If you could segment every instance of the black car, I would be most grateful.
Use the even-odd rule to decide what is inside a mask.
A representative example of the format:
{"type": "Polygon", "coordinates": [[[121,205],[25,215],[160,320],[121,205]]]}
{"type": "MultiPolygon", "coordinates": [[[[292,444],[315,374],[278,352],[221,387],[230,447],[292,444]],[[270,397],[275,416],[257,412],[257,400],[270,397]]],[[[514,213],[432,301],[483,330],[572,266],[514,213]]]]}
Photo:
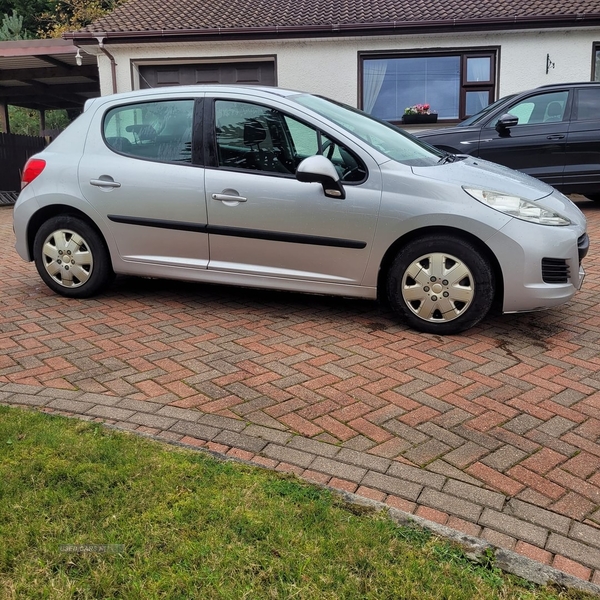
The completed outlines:
{"type": "Polygon", "coordinates": [[[566,194],[577,193],[600,202],[600,81],[557,85],[549,85],[502,98],[454,127],[428,130],[416,133],[417,137],[434,146],[453,154],[469,154],[519,170],[547,182],[566,194]]]}

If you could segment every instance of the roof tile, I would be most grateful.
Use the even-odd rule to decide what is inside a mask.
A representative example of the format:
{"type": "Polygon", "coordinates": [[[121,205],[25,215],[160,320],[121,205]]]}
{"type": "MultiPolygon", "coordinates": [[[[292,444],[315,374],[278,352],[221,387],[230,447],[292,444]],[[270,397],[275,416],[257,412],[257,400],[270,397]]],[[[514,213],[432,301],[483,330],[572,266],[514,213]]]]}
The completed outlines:
{"type": "Polygon", "coordinates": [[[168,4],[162,0],[129,0],[116,8],[113,12],[90,25],[83,31],[116,33],[161,31],[178,31],[275,27],[307,27],[336,24],[343,25],[362,24],[369,25],[385,23],[414,23],[473,20],[489,20],[497,18],[537,18],[599,15],[600,9],[597,0],[533,0],[526,2],[518,0],[339,0],[335,2],[320,0],[171,0],[168,4]]]}

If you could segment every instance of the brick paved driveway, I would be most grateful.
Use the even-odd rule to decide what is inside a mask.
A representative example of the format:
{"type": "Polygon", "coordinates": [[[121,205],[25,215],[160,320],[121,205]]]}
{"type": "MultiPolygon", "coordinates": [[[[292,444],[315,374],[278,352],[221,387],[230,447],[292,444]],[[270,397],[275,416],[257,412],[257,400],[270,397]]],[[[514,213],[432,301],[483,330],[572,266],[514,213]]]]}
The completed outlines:
{"type": "Polygon", "coordinates": [[[588,218],[592,249],[585,263],[587,275],[584,288],[568,306],[545,313],[492,317],[466,334],[449,338],[416,333],[399,324],[386,309],[370,302],[120,277],[108,294],[84,302],[55,296],[42,284],[32,264],[24,264],[13,251],[12,208],[0,207],[0,240],[7,253],[0,272],[0,402],[42,407],[47,411],[73,413],[244,458],[371,498],[507,548],[578,577],[600,584],[600,243],[600,206],[584,200],[579,203],[588,218]]]}

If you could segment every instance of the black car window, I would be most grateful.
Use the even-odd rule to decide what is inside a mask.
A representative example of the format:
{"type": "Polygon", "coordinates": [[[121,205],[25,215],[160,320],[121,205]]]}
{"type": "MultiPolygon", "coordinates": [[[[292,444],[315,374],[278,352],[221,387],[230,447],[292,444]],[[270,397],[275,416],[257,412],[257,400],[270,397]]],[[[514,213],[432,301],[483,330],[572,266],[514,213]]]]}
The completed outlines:
{"type": "Polygon", "coordinates": [[[346,147],[328,136],[296,120],[286,116],[286,124],[292,141],[296,163],[299,164],[304,158],[317,154],[323,154],[334,164],[341,180],[347,182],[356,182],[364,180],[367,172],[359,158],[346,147]]]}
{"type": "Polygon", "coordinates": [[[575,109],[573,119],[578,121],[596,119],[596,120],[600,119],[600,87],[592,87],[594,88],[578,89],[575,100],[575,109]]]}
{"type": "Polygon", "coordinates": [[[103,123],[104,140],[111,150],[130,156],[160,162],[173,162],[192,163],[192,131],[194,107],[194,100],[176,100],[133,104],[116,107],[106,113],[103,123]]]}
{"type": "Polygon", "coordinates": [[[246,102],[218,100],[215,103],[215,125],[218,166],[254,171],[287,174],[294,174],[294,167],[289,139],[284,130],[282,116],[279,112],[268,107],[246,102]]]}
{"type": "Polygon", "coordinates": [[[508,103],[514,96],[514,94],[512,95],[506,96],[490,104],[477,113],[469,117],[455,126],[460,127],[466,127],[478,124],[482,121],[487,118],[489,114],[495,110],[503,105],[508,103]]]}
{"type": "Polygon", "coordinates": [[[343,181],[362,181],[366,174],[366,170],[355,155],[344,147],[325,137],[317,130],[277,110],[264,106],[246,102],[218,100],[215,103],[215,121],[217,154],[219,167],[231,168],[272,173],[284,175],[293,175],[301,161],[306,157],[321,153],[325,154],[335,165],[343,181]]]}
{"type": "Polygon", "coordinates": [[[568,91],[558,91],[538,94],[530,96],[507,108],[507,112],[519,118],[518,125],[527,125],[556,122],[559,122],[563,120],[568,98],[568,91]]]}

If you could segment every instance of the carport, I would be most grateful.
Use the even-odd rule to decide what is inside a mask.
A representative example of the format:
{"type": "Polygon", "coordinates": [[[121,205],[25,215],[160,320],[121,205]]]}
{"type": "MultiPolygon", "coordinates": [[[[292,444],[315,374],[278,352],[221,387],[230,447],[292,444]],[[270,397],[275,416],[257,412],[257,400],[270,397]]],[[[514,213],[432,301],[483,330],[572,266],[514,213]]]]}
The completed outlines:
{"type": "Polygon", "coordinates": [[[0,42],[0,204],[14,202],[20,183],[20,170],[29,156],[44,147],[49,138],[57,134],[46,129],[45,116],[47,110],[65,109],[71,119],[80,113],[87,99],[100,95],[98,71],[96,57],[83,53],[70,40],[56,39],[0,42]],[[12,134],[8,106],[16,106],[38,111],[40,115],[39,136],[28,136],[12,134]]]}

